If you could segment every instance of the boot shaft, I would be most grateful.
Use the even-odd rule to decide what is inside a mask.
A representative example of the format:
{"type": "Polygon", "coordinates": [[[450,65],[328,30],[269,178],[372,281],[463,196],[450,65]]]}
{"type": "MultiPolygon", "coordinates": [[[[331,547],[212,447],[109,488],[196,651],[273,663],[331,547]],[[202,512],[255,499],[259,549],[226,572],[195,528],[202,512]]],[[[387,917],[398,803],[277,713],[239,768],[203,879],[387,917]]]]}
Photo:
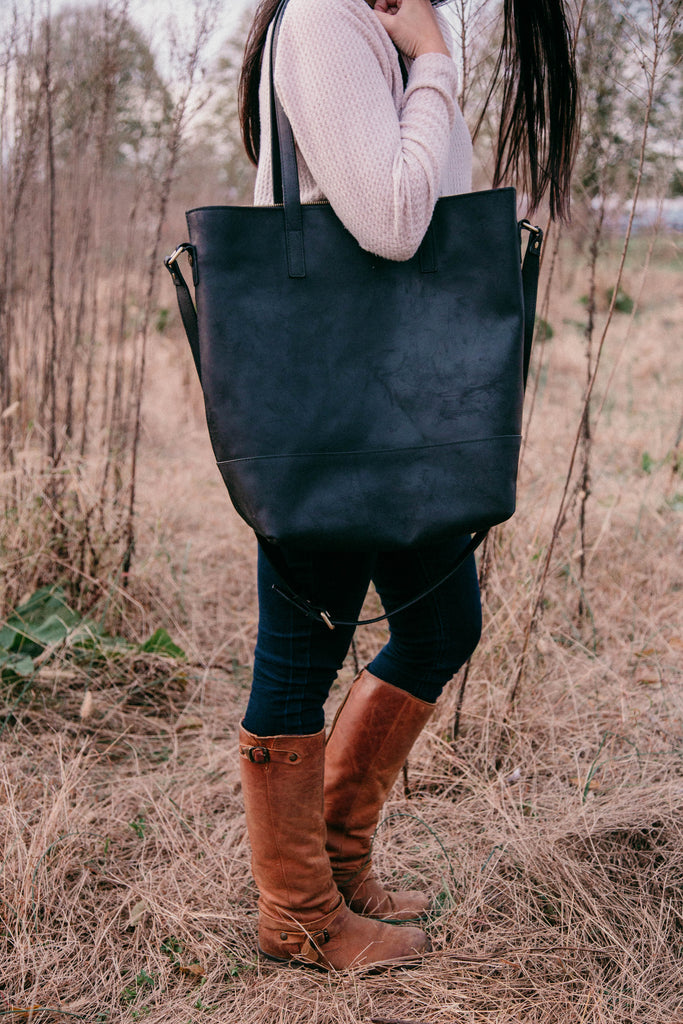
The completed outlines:
{"type": "Polygon", "coordinates": [[[354,682],[333,723],[326,745],[324,803],[329,838],[327,847],[334,859],[349,858],[356,860],[368,853],[381,810],[408,755],[424,726],[433,713],[435,705],[427,703],[363,670],[354,682]]]}
{"type": "Polygon", "coordinates": [[[240,768],[243,796],[252,851],[252,871],[260,894],[259,907],[271,919],[282,919],[284,915],[294,915],[299,922],[305,923],[325,917],[339,902],[340,897],[332,878],[330,863],[325,848],[325,829],[323,803],[324,730],[310,736],[257,737],[240,728],[240,768]]]}

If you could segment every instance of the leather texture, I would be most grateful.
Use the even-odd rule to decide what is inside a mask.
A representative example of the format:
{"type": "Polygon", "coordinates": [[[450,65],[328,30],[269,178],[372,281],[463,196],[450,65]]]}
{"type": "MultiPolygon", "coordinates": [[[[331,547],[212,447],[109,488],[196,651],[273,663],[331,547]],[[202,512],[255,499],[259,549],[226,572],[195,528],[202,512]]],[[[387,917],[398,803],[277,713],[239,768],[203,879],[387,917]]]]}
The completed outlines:
{"type": "MultiPolygon", "coordinates": [[[[531,271],[522,283],[515,191],[510,188],[441,198],[420,251],[406,262],[387,261],[362,249],[327,204],[301,204],[292,131],[271,82],[274,188],[281,207],[204,207],[187,212],[197,309],[197,328],[192,325],[191,299],[174,260],[168,260],[202,382],[208,426],[217,462],[235,508],[260,537],[275,544],[321,549],[388,550],[438,542],[452,535],[485,530],[514,514],[525,370],[525,292],[530,306],[535,292],[531,271]]],[[[276,48],[280,20],[288,0],[282,0],[271,41],[276,48]]],[[[539,231],[531,268],[537,275],[539,231]]]]}
{"type": "Polygon", "coordinates": [[[326,828],[323,814],[324,730],[309,736],[256,737],[241,727],[239,736],[241,782],[252,854],[252,870],[259,892],[259,948],[266,957],[280,962],[299,961],[332,971],[415,960],[430,947],[426,933],[415,927],[400,927],[360,917],[348,909],[333,879],[330,861],[325,848],[326,828]]]}
{"type": "Polygon", "coordinates": [[[441,199],[433,216],[440,269],[422,274],[418,255],[406,263],[383,260],[360,249],[328,206],[303,206],[307,277],[289,278],[281,209],[205,208],[187,213],[198,266],[197,302],[202,378],[208,426],[218,465],[237,511],[261,535],[274,542],[320,548],[388,549],[435,542],[454,534],[485,529],[513,515],[523,399],[523,307],[514,190],[505,190],[441,199]]]}
{"type": "Polygon", "coordinates": [[[425,894],[411,891],[392,892],[385,889],[374,872],[371,860],[371,850],[381,810],[416,739],[436,707],[380,679],[364,669],[354,681],[335,718],[326,743],[324,800],[328,852],[335,882],[353,911],[372,917],[396,921],[417,919],[428,910],[429,900],[425,894]]]}

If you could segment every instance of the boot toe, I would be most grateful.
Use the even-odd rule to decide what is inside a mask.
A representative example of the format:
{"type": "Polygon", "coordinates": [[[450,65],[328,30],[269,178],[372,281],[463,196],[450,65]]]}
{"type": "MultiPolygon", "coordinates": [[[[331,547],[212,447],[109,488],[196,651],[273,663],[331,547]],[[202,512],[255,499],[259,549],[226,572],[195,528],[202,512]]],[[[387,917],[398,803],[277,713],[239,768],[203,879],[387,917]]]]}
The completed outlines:
{"type": "Polygon", "coordinates": [[[349,907],[353,912],[364,916],[389,922],[399,922],[420,921],[427,917],[431,901],[427,895],[418,891],[402,890],[393,892],[386,890],[372,870],[363,880],[346,883],[336,882],[349,907]]]}
{"type": "Polygon", "coordinates": [[[416,962],[423,954],[431,949],[430,939],[420,928],[399,926],[361,917],[346,908],[330,931],[330,940],[322,949],[324,959],[334,969],[389,966],[399,962],[416,962]]]}

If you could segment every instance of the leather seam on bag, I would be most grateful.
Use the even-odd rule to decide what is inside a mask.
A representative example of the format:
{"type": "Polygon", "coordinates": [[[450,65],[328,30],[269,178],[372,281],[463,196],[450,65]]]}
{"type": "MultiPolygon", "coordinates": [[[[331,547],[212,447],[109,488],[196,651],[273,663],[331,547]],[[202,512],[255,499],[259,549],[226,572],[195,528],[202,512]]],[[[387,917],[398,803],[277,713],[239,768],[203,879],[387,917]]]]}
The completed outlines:
{"type": "Polygon", "coordinates": [[[240,462],[275,459],[359,455],[386,454],[395,454],[399,452],[403,452],[428,450],[432,448],[457,447],[468,444],[473,444],[491,441],[510,439],[521,439],[522,434],[503,434],[450,442],[441,442],[425,445],[415,445],[393,448],[332,451],[327,450],[285,453],[276,453],[265,455],[243,456],[235,459],[217,460],[216,464],[220,466],[240,462]]]}

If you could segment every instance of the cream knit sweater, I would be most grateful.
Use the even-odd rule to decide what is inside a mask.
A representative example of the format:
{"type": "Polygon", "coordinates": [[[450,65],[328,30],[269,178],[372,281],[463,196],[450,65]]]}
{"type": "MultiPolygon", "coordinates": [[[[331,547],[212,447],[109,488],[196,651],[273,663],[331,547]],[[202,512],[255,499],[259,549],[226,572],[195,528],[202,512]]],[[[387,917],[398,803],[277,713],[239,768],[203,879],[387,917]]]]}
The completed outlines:
{"type": "MultiPolygon", "coordinates": [[[[424,54],[412,62],[405,91],[396,49],[366,0],[290,0],[283,18],[276,58],[275,85],[296,140],[302,202],[328,199],[336,213],[363,248],[389,259],[404,260],[413,255],[424,237],[437,197],[471,190],[472,149],[470,135],[456,102],[457,74],[453,60],[441,53],[424,54]]],[[[269,64],[267,43],[260,87],[261,147],[255,190],[255,205],[272,205],[269,97],[268,90],[269,64]]]]}

